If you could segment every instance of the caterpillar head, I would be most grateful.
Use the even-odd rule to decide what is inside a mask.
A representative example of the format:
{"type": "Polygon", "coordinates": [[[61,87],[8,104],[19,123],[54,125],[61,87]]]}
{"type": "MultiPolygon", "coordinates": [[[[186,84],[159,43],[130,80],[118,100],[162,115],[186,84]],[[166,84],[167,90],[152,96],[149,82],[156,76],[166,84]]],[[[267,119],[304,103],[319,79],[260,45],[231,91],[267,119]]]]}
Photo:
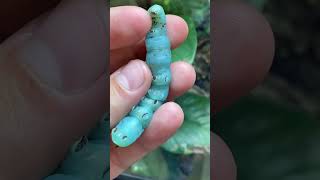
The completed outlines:
{"type": "Polygon", "coordinates": [[[112,131],[111,135],[112,137],[112,141],[118,146],[122,147],[126,147],[130,145],[134,142],[135,142],[138,137],[142,134],[143,130],[142,124],[141,123],[137,118],[128,116],[123,119],[119,123],[112,131]]]}
{"type": "Polygon", "coordinates": [[[155,24],[165,24],[166,20],[166,18],[164,10],[162,7],[162,6],[156,4],[152,6],[148,9],[148,11],[152,19],[154,25],[155,24]]]}

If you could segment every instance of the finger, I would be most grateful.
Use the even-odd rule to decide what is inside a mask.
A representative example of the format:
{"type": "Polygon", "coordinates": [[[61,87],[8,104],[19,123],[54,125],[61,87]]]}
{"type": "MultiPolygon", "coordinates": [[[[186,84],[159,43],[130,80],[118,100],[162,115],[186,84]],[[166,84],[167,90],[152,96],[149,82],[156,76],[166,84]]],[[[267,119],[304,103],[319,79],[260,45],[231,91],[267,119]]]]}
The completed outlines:
{"type": "Polygon", "coordinates": [[[227,1],[217,0],[213,14],[213,20],[212,27],[215,38],[213,46],[213,74],[212,83],[214,92],[212,92],[215,100],[215,108],[218,110],[228,105],[236,100],[240,97],[249,93],[257,84],[263,80],[271,65],[274,52],[274,38],[270,27],[265,19],[254,9],[241,2],[235,1],[227,1]]]}
{"type": "MultiPolygon", "coordinates": [[[[110,67],[110,71],[112,72],[114,71],[127,62],[132,59],[145,59],[146,54],[145,41],[144,43],[145,36],[143,36],[138,43],[128,47],[117,49],[110,51],[110,60],[111,58],[110,67]]],[[[168,35],[171,42],[171,48],[173,49],[177,47],[182,43],[184,42],[188,34],[188,28],[187,24],[181,17],[173,15],[167,15],[167,21],[168,35]]]]}
{"type": "Polygon", "coordinates": [[[211,133],[211,162],[211,167],[210,165],[211,171],[211,179],[218,180],[236,180],[236,175],[237,173],[235,161],[234,162],[233,156],[229,148],[228,147],[220,137],[213,133],[211,133]]]}
{"type": "Polygon", "coordinates": [[[135,60],[130,62],[125,66],[119,70],[113,73],[110,77],[110,128],[113,128],[116,123],[126,114],[127,114],[134,105],[138,103],[141,98],[145,95],[151,84],[152,75],[148,67],[144,61],[139,60],[135,60]]]}
{"type": "MultiPolygon", "coordinates": [[[[111,84],[110,88],[112,94],[110,94],[111,100],[110,102],[111,106],[110,113],[111,111],[110,117],[111,121],[110,127],[113,128],[117,124],[119,120],[123,117],[131,110],[132,106],[136,105],[139,101],[145,94],[150,86],[150,82],[149,82],[152,78],[148,71],[146,75],[148,77],[146,84],[143,85],[142,89],[139,89],[135,92],[129,92],[120,88],[122,87],[116,84],[118,83],[112,79],[115,79],[115,75],[111,75],[111,84]]],[[[171,63],[172,81],[170,86],[170,90],[168,100],[172,100],[173,98],[181,95],[193,86],[195,79],[196,74],[194,68],[190,64],[183,62],[176,62],[172,64],[171,63]]],[[[133,76],[137,74],[138,73],[132,72],[133,75],[129,75],[131,76],[133,82],[133,76]]],[[[138,68],[131,67],[136,70],[139,71],[138,68]]],[[[141,60],[141,63],[145,64],[141,60]]]]}
{"type": "Polygon", "coordinates": [[[117,176],[135,162],[165,142],[169,137],[175,133],[177,129],[181,126],[184,116],[181,108],[176,104],[172,102],[166,103],[157,110],[150,125],[146,130],[142,136],[137,140],[137,142],[126,148],[115,148],[115,146],[111,145],[110,162],[110,175],[111,179],[117,176]]]}
{"type": "Polygon", "coordinates": [[[138,7],[130,6],[122,6],[118,7],[114,7],[110,9],[110,50],[131,46],[135,44],[141,40],[146,34],[151,27],[151,19],[147,11],[142,8],[138,7]]]}
{"type": "Polygon", "coordinates": [[[196,79],[196,74],[195,70],[192,65],[189,64],[185,62],[181,61],[182,62],[176,62],[171,64],[172,79],[169,92],[168,101],[172,100],[176,97],[180,96],[181,95],[191,88],[194,84],[196,79]]]}

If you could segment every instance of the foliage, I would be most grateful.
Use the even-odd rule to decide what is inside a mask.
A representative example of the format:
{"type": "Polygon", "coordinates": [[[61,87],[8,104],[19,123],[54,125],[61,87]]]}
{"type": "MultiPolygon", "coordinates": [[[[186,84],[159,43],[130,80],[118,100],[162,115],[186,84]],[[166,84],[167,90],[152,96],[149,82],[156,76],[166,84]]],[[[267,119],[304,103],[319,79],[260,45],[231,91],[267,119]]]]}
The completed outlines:
{"type": "Polygon", "coordinates": [[[190,63],[191,65],[194,61],[195,56],[197,47],[197,32],[195,28],[195,26],[191,18],[187,16],[183,16],[184,20],[187,22],[189,30],[189,33],[186,40],[185,39],[184,43],[177,48],[172,51],[172,60],[173,62],[178,61],[182,61],[180,60],[190,63]]]}
{"type": "Polygon", "coordinates": [[[190,154],[208,152],[210,147],[210,102],[207,97],[201,96],[195,93],[189,92],[179,98],[175,101],[182,107],[185,116],[184,121],[185,121],[179,131],[164,144],[161,146],[166,150],[173,153],[182,154],[190,154]]]}

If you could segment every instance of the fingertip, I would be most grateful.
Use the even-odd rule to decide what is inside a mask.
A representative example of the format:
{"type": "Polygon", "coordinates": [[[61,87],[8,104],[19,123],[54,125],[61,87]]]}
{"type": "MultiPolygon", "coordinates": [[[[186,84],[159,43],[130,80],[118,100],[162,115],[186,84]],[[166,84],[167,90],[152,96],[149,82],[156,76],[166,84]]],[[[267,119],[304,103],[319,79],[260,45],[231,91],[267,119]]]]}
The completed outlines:
{"type": "Polygon", "coordinates": [[[155,113],[151,122],[149,126],[146,130],[143,136],[143,140],[145,141],[145,144],[163,143],[171,136],[175,133],[178,128],[182,125],[184,117],[184,115],[183,111],[179,105],[173,102],[168,102],[164,104],[155,112],[155,113]]]}
{"type": "Polygon", "coordinates": [[[188,35],[189,31],[187,22],[181,17],[174,15],[167,15],[168,33],[168,35],[171,41],[172,45],[172,49],[176,48],[177,47],[185,41],[188,35]]]}
{"type": "Polygon", "coordinates": [[[120,6],[118,7],[114,7],[110,9],[110,50],[114,49],[126,47],[131,46],[143,39],[151,27],[151,21],[150,17],[148,13],[145,9],[139,7],[133,6],[120,6]]]}
{"type": "Polygon", "coordinates": [[[168,102],[164,104],[162,104],[164,105],[157,110],[159,110],[157,113],[161,114],[161,118],[160,119],[164,125],[165,124],[169,126],[167,127],[173,127],[173,129],[179,128],[182,123],[184,118],[184,114],[182,109],[177,103],[173,102],[168,102]],[[173,123],[174,124],[168,125],[171,123],[173,123]],[[167,122],[171,122],[169,123],[167,122]]]}
{"type": "Polygon", "coordinates": [[[164,128],[162,129],[174,130],[180,127],[182,123],[184,118],[184,114],[182,109],[179,105],[174,102],[168,102],[164,104],[155,112],[154,117],[154,123],[150,125],[150,128],[156,127],[160,127],[157,125],[160,125],[164,128]]]}
{"type": "Polygon", "coordinates": [[[194,68],[191,64],[181,61],[173,63],[172,62],[171,69],[172,75],[172,79],[170,89],[170,94],[168,99],[171,99],[175,97],[179,96],[185,92],[189,89],[192,88],[195,82],[196,78],[196,73],[194,68]]]}
{"type": "Polygon", "coordinates": [[[180,62],[176,62],[171,65],[171,68],[173,76],[172,83],[173,88],[179,90],[191,88],[195,82],[196,78],[196,73],[194,67],[190,64],[186,62],[182,61],[178,61],[180,62]],[[184,79],[187,81],[182,81],[180,80],[184,79]]]}

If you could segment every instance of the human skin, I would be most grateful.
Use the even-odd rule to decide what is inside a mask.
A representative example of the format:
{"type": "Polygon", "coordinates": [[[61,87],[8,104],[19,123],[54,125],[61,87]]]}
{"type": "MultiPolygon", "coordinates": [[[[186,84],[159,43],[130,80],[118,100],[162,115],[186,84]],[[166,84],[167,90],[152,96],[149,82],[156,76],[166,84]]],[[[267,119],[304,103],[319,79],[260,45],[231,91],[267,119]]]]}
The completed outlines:
{"type": "MultiPolygon", "coordinates": [[[[115,71],[128,62],[125,59],[143,59],[144,51],[135,52],[128,58],[118,58],[118,61],[110,62],[110,72],[104,72],[108,61],[105,61],[107,45],[105,41],[107,33],[103,31],[90,33],[92,38],[97,39],[96,43],[78,43],[85,41],[83,36],[85,29],[81,28],[73,30],[61,29],[60,42],[53,43],[54,39],[45,40],[55,48],[63,44],[63,39],[72,36],[74,44],[69,51],[76,58],[90,58],[90,62],[86,61],[67,61],[63,58],[51,60],[60,65],[57,69],[52,69],[49,64],[41,64],[49,72],[54,73],[58,69],[62,75],[56,80],[52,79],[31,60],[30,66],[22,68],[17,61],[12,61],[13,57],[4,57],[4,53],[14,49],[15,55],[22,52],[20,44],[25,43],[24,47],[32,47],[39,48],[27,40],[32,29],[44,29],[43,24],[33,23],[16,34],[25,24],[33,20],[44,23],[50,29],[57,27],[65,27],[65,16],[73,15],[73,19],[77,20],[76,24],[81,27],[88,25],[85,23],[104,24],[107,28],[106,17],[107,12],[103,6],[100,10],[102,15],[91,15],[75,10],[74,5],[89,7],[87,3],[96,1],[87,1],[83,0],[67,2],[63,1],[59,6],[59,10],[49,10],[49,8],[55,6],[60,0],[43,1],[39,0],[2,0],[0,8],[0,41],[12,37],[1,44],[0,77],[0,116],[2,121],[5,117],[11,117],[11,121],[7,122],[0,121],[0,141],[2,145],[0,152],[0,179],[22,179],[26,177],[37,179],[46,175],[52,171],[63,158],[68,145],[78,137],[88,132],[94,125],[93,119],[100,119],[99,115],[109,108],[109,95],[108,80],[103,78],[97,79],[115,71]],[[66,84],[73,81],[79,82],[68,87],[61,88],[55,96],[48,96],[62,82],[66,84]],[[44,13],[50,11],[56,18],[47,19],[44,13]],[[79,70],[72,70],[72,76],[62,67],[72,67],[79,70]],[[3,99],[14,104],[9,107],[3,99]],[[97,56],[88,56],[88,50],[97,56]],[[78,96],[71,96],[74,91],[78,92],[78,96]],[[19,92],[15,91],[17,86],[22,87],[19,92]],[[39,124],[43,119],[47,119],[46,123],[39,124]],[[46,82],[51,86],[40,86],[46,82]],[[22,98],[22,92],[28,98],[22,98]],[[29,122],[16,124],[12,122],[29,122]],[[6,93],[11,92],[10,98],[6,93]],[[32,76],[32,72],[39,76],[32,76]],[[48,77],[41,81],[41,77],[48,77]],[[69,94],[68,98],[62,94],[69,94]],[[58,12],[64,16],[58,16],[58,12]],[[55,135],[58,130],[59,136],[55,135]],[[7,82],[17,82],[11,84],[7,82]],[[27,131],[22,133],[22,129],[27,131]],[[88,22],[83,21],[85,18],[88,22]]],[[[273,39],[271,31],[264,18],[254,10],[241,2],[215,0],[214,16],[212,25],[220,28],[212,31],[216,36],[213,53],[215,77],[212,82],[215,93],[211,96],[217,99],[215,109],[220,110],[245,95],[261,81],[266,74],[272,61],[273,51],[273,39]],[[240,47],[246,41],[253,42],[251,46],[240,47]],[[247,39],[253,32],[258,38],[247,39]],[[238,68],[241,59],[243,68],[238,68]],[[232,33],[227,29],[233,29],[236,33],[232,33]],[[257,31],[256,26],[262,28],[257,31]]],[[[212,156],[212,176],[217,180],[228,180],[235,179],[236,173],[236,167],[231,152],[223,141],[215,140],[217,136],[212,136],[212,147],[218,149],[212,156]]],[[[168,128],[170,132],[159,139],[159,142],[165,139],[180,126],[182,114],[178,114],[177,121],[168,128]]],[[[123,162],[123,167],[115,172],[115,176],[143,154],[139,154],[133,158],[123,162]]],[[[184,91],[183,85],[179,85],[176,92],[173,87],[171,97],[181,95],[184,91]]],[[[179,112],[179,107],[169,102],[167,108],[179,112]]],[[[152,134],[147,133],[144,143],[151,144],[152,134]]],[[[111,125],[115,124],[122,112],[115,115],[111,125]]],[[[50,37],[54,33],[46,31],[41,38],[50,37]]],[[[64,54],[64,45],[62,49],[57,49],[56,54],[64,54]]],[[[148,148],[155,148],[150,145],[146,149],[142,148],[142,152],[147,152],[148,148]]],[[[37,54],[36,50],[28,52],[33,56],[37,54]]],[[[165,107],[158,109],[168,113],[165,107]]],[[[162,121],[170,118],[170,112],[162,121]]],[[[121,54],[114,53],[114,59],[121,54]]]]}
{"type": "MultiPolygon", "coordinates": [[[[70,144],[81,136],[87,133],[106,110],[110,109],[111,128],[133,103],[146,92],[151,82],[151,73],[144,62],[131,55],[140,54],[145,54],[142,43],[134,47],[135,41],[142,40],[151,25],[149,17],[145,11],[140,8],[125,8],[110,12],[111,19],[110,34],[110,72],[106,71],[107,63],[107,33],[106,10],[102,0],[98,2],[88,0],[74,1],[62,1],[56,9],[42,15],[14,34],[17,29],[13,26],[4,30],[5,34],[9,34],[1,44],[1,100],[1,134],[0,139],[1,143],[6,145],[1,150],[0,174],[2,179],[21,179],[27,177],[31,179],[40,179],[52,172],[63,158],[70,144]],[[126,91],[116,80],[120,69],[131,60],[129,64],[144,69],[138,73],[144,77],[142,86],[136,90],[126,91]],[[119,25],[115,19],[125,22],[114,28],[113,22],[119,25]],[[107,72],[110,76],[110,89],[108,85],[107,72]],[[138,20],[142,20],[138,26],[133,26],[138,20]],[[125,16],[122,12],[126,12],[130,16],[125,16]],[[12,28],[12,32],[5,31],[12,28]]],[[[129,166],[148,152],[157,147],[173,134],[182,123],[183,115],[181,108],[174,103],[170,102],[165,104],[155,113],[153,122],[139,142],[125,150],[117,150],[111,149],[111,176],[115,177],[129,166]],[[161,131],[153,129],[157,127],[162,127],[161,131]],[[121,153],[121,157],[116,155],[121,153]]],[[[171,65],[173,77],[169,100],[183,93],[193,85],[195,78],[195,72],[190,64],[179,62],[171,65]],[[180,84],[183,75],[190,80],[180,84]]],[[[182,19],[176,16],[168,16],[169,34],[173,48],[182,43],[187,35],[187,25],[182,19]],[[176,25],[179,31],[172,31],[176,25]]],[[[137,81],[134,77],[128,85],[137,81]]]]}

